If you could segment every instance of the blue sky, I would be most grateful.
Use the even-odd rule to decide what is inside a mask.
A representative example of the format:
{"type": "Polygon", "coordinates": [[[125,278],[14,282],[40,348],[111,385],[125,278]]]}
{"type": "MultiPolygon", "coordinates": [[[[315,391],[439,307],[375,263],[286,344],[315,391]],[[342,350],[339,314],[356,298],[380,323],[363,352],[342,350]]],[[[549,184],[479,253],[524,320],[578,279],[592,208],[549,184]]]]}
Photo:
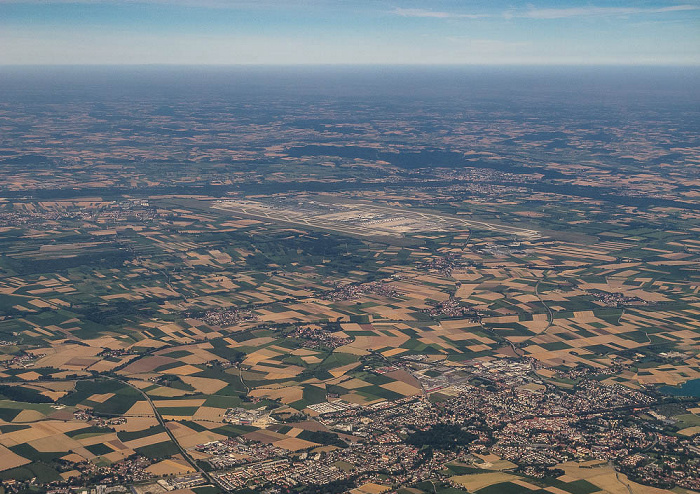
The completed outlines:
{"type": "Polygon", "coordinates": [[[506,0],[255,0],[0,0],[0,64],[638,64],[700,65],[700,0],[558,0],[506,0]]]}

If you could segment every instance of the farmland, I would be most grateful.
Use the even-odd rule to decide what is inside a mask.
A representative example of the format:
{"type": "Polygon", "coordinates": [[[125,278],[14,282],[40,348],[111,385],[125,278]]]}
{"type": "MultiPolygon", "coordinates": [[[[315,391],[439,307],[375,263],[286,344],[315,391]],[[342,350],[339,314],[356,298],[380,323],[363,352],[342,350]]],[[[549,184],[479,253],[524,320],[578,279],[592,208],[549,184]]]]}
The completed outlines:
{"type": "MultiPolygon", "coordinates": [[[[365,104],[336,100],[300,108],[282,100],[250,107],[221,99],[209,103],[186,101],[172,112],[157,108],[152,100],[134,101],[127,116],[116,101],[105,106],[68,100],[42,114],[1,99],[0,110],[9,123],[0,140],[0,391],[0,478],[7,493],[104,487],[117,492],[292,492],[550,492],[555,493],[688,492],[700,490],[700,405],[696,391],[700,376],[700,230],[696,147],[668,147],[671,139],[690,143],[693,132],[679,118],[673,136],[639,107],[624,124],[608,119],[606,108],[573,105],[580,120],[605,127],[595,131],[564,115],[556,126],[544,109],[534,110],[527,124],[506,105],[469,110],[469,118],[430,99],[380,109],[380,119],[365,104]],[[174,130],[183,124],[197,131],[185,138],[174,130]],[[197,105],[223,109],[204,117],[197,105]],[[64,148],[43,145],[63,138],[64,148]],[[71,127],[58,114],[71,115],[71,127]]],[[[674,119],[658,107],[655,118],[674,119]]]]}

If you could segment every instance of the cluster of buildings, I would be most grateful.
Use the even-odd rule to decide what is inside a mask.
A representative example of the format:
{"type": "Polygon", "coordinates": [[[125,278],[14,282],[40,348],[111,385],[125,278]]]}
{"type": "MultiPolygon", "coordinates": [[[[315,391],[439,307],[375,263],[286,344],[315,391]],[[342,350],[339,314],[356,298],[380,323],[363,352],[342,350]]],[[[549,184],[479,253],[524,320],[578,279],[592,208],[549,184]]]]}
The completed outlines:
{"type": "Polygon", "coordinates": [[[401,294],[391,286],[377,280],[376,282],[349,284],[339,286],[333,290],[327,292],[322,295],[322,299],[333,301],[342,301],[353,300],[369,294],[374,294],[390,298],[396,298],[401,294]]]}
{"type": "Polygon", "coordinates": [[[425,312],[434,317],[447,317],[462,318],[466,317],[478,320],[478,314],[473,308],[462,304],[452,297],[428,309],[424,309],[425,312]]]}
{"type": "Polygon", "coordinates": [[[341,399],[337,399],[335,400],[310,405],[307,407],[322,416],[325,415],[352,409],[358,409],[362,407],[355,403],[351,403],[341,399]]]}
{"type": "Polygon", "coordinates": [[[289,334],[288,337],[295,338],[302,340],[302,346],[309,348],[325,347],[327,348],[334,349],[352,342],[352,338],[335,336],[334,334],[319,328],[315,328],[306,326],[308,327],[297,327],[294,332],[289,334]]]}
{"type": "MultiPolygon", "coordinates": [[[[105,427],[112,428],[119,425],[125,424],[127,421],[126,417],[120,416],[108,418],[95,416],[93,410],[90,408],[78,408],[73,413],[73,420],[88,421],[97,427],[105,427]]],[[[52,405],[53,408],[63,408],[63,405],[52,405]]]]}
{"type": "Polygon", "coordinates": [[[183,489],[188,489],[206,484],[207,484],[207,480],[199,473],[194,473],[186,475],[173,477],[164,479],[160,479],[156,482],[167,491],[171,491],[183,489]]]}
{"type": "Polygon", "coordinates": [[[423,269],[430,271],[436,271],[446,277],[451,277],[453,272],[470,264],[470,261],[466,261],[456,254],[448,253],[447,255],[439,257],[431,257],[421,265],[423,269]]]}
{"type": "Polygon", "coordinates": [[[217,480],[228,489],[234,490],[253,485],[261,487],[285,488],[314,485],[322,486],[337,481],[350,480],[355,483],[372,482],[385,482],[388,475],[394,484],[409,484],[431,478],[446,462],[458,459],[459,455],[455,452],[434,451],[430,456],[416,447],[403,444],[377,444],[369,441],[362,443],[353,443],[347,448],[336,449],[314,454],[302,453],[296,456],[265,460],[229,471],[217,474],[217,480]]]}
{"type": "Polygon", "coordinates": [[[121,494],[129,492],[129,488],[121,485],[111,486],[101,484],[89,488],[81,487],[64,487],[47,490],[47,494],[121,494]]]}
{"type": "Polygon", "coordinates": [[[110,348],[106,348],[98,354],[99,357],[108,358],[119,358],[130,355],[136,355],[136,352],[130,349],[119,349],[121,348],[114,349],[110,348]]]}
{"type": "Polygon", "coordinates": [[[9,359],[2,362],[2,365],[7,368],[28,368],[34,366],[37,360],[43,358],[46,354],[30,354],[24,353],[20,355],[16,355],[9,359]]]}
{"type": "MultiPolygon", "coordinates": [[[[585,376],[568,390],[552,385],[540,376],[535,362],[528,359],[501,359],[468,361],[459,366],[449,365],[418,355],[403,359],[397,365],[411,372],[428,393],[361,406],[340,399],[309,406],[317,415],[316,420],[328,430],[345,439],[346,447],[328,446],[293,452],[276,446],[239,437],[198,445],[195,450],[206,455],[219,484],[232,491],[252,486],[271,492],[283,492],[293,487],[345,482],[352,486],[370,482],[409,485],[429,479],[448,482],[451,474],[443,468],[446,463],[457,462],[483,468],[476,455],[493,454],[512,463],[522,472],[535,477],[547,475],[561,462],[596,459],[604,463],[611,462],[637,482],[666,488],[677,486],[697,491],[700,487],[700,435],[684,437],[668,431],[673,421],[657,410],[658,399],[646,392],[615,384],[605,384],[585,376]],[[471,438],[455,447],[426,449],[410,439],[443,425],[457,426],[471,438]],[[440,399],[433,403],[427,398],[431,392],[439,392],[440,399]]],[[[98,478],[105,485],[121,486],[153,478],[145,469],[152,462],[139,456],[104,467],[86,464],[83,475],[98,478]]],[[[232,408],[225,413],[224,422],[266,428],[271,422],[268,410],[232,408]]],[[[200,474],[158,480],[159,488],[169,491],[202,485],[207,482],[200,474]]],[[[376,369],[379,374],[396,369],[387,367],[376,369]]]]}
{"type": "Polygon", "coordinates": [[[260,428],[265,428],[269,425],[277,423],[275,419],[270,416],[270,412],[264,407],[252,410],[238,407],[230,408],[224,413],[223,421],[237,425],[253,426],[260,428]]]}
{"type": "Polygon", "coordinates": [[[93,419],[94,417],[92,413],[92,409],[84,408],[78,408],[80,409],[76,409],[73,413],[73,419],[76,420],[85,421],[89,421],[93,419]]]}
{"type": "Polygon", "coordinates": [[[80,210],[70,210],[72,211],[39,209],[33,210],[19,210],[15,209],[10,211],[0,211],[0,227],[16,227],[21,226],[42,224],[49,221],[64,220],[85,220],[90,219],[92,215],[88,212],[80,210]]]}
{"type": "Polygon", "coordinates": [[[231,491],[235,491],[243,488],[253,483],[278,483],[288,470],[290,460],[285,458],[279,459],[267,460],[259,462],[227,472],[216,474],[217,481],[225,488],[231,491]]]}
{"type": "Polygon", "coordinates": [[[647,305],[647,302],[637,297],[631,297],[619,292],[612,293],[598,290],[593,290],[588,292],[605,305],[609,307],[623,307],[629,305],[647,305]]]}
{"type": "Polygon", "coordinates": [[[288,451],[269,444],[259,442],[249,441],[241,437],[219,441],[215,441],[196,446],[198,452],[205,453],[212,456],[207,460],[215,470],[221,470],[229,469],[238,466],[267,460],[273,458],[278,458],[287,455],[288,451]]]}
{"type": "Polygon", "coordinates": [[[469,376],[456,367],[430,363],[423,360],[417,360],[411,356],[409,361],[407,356],[402,359],[413,363],[413,374],[419,381],[423,389],[428,393],[439,391],[448,388],[460,385],[469,381],[469,376]]]}
{"type": "Polygon", "coordinates": [[[621,470],[632,479],[664,488],[672,488],[676,486],[693,491],[700,491],[700,476],[698,472],[700,468],[700,461],[697,456],[700,452],[700,447],[691,445],[690,448],[694,448],[695,458],[691,459],[687,457],[680,459],[661,454],[657,451],[647,454],[636,454],[620,460],[621,470]]]}
{"type": "MultiPolygon", "coordinates": [[[[154,476],[145,469],[153,463],[153,460],[138,455],[134,455],[121,461],[107,465],[98,466],[94,463],[87,461],[75,464],[65,464],[66,471],[71,470],[77,471],[81,475],[71,476],[63,480],[58,480],[40,484],[46,492],[57,494],[103,494],[122,493],[130,491],[127,486],[151,480],[154,476]],[[88,488],[84,486],[93,486],[88,488]]],[[[35,478],[27,481],[13,480],[3,481],[2,486],[7,494],[15,494],[29,491],[37,485],[35,478]]]]}
{"type": "MultiPolygon", "coordinates": [[[[404,438],[415,430],[427,430],[435,424],[457,424],[472,433],[478,439],[460,450],[440,452],[440,461],[468,461],[471,453],[492,453],[511,461],[534,476],[543,475],[560,462],[588,459],[611,461],[623,469],[635,457],[634,465],[647,464],[639,471],[638,481],[660,487],[676,485],[695,490],[700,480],[698,473],[700,464],[700,437],[679,440],[675,435],[663,432],[663,420],[655,425],[640,417],[650,415],[657,400],[644,392],[617,385],[606,385],[593,380],[584,380],[567,392],[543,382],[534,371],[533,363],[525,359],[515,360],[506,359],[473,363],[464,369],[431,363],[426,359],[414,357],[405,360],[418,369],[414,374],[426,387],[440,390],[448,399],[436,404],[417,396],[367,406],[338,408],[332,403],[315,405],[319,421],[332,431],[349,432],[363,440],[346,448],[328,452],[313,461],[318,465],[327,465],[337,480],[347,478],[372,480],[370,473],[379,470],[396,484],[405,484],[434,476],[441,468],[430,461],[424,465],[417,449],[406,444],[404,438]],[[352,464],[351,473],[330,468],[339,464],[352,464]],[[490,382],[489,386],[469,384],[472,378],[490,382]],[[684,462],[677,458],[695,458],[684,462]]],[[[293,461],[284,473],[291,483],[305,480],[304,461],[293,461]]]]}
{"type": "Polygon", "coordinates": [[[95,217],[99,216],[100,222],[123,222],[129,220],[151,221],[161,216],[156,208],[151,206],[147,200],[134,199],[129,201],[124,201],[117,203],[112,203],[108,208],[104,208],[94,214],[95,217]]]}
{"type": "Polygon", "coordinates": [[[237,324],[241,322],[257,320],[257,316],[251,311],[235,309],[237,308],[230,308],[207,311],[200,319],[211,326],[229,326],[237,324]]]}
{"type": "Polygon", "coordinates": [[[311,456],[302,454],[299,460],[289,462],[274,466],[281,467],[264,475],[266,476],[253,480],[278,487],[287,488],[302,485],[306,486],[311,485],[324,485],[347,478],[347,473],[333,464],[325,457],[325,461],[321,461],[321,455],[315,455],[311,456]]]}

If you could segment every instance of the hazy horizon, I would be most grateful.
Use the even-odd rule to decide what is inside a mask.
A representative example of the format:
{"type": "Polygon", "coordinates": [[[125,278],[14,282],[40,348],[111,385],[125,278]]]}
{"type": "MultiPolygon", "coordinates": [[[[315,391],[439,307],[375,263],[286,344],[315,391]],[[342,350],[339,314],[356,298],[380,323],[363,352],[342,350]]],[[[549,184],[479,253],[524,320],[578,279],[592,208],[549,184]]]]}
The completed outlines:
{"type": "Polygon", "coordinates": [[[506,1],[408,0],[360,0],[353,2],[322,0],[251,1],[247,0],[146,0],[130,1],[100,0],[91,2],[76,0],[0,0],[0,65],[11,64],[405,64],[663,64],[700,65],[700,4],[695,0],[621,0],[598,2],[571,0],[506,1]]]}

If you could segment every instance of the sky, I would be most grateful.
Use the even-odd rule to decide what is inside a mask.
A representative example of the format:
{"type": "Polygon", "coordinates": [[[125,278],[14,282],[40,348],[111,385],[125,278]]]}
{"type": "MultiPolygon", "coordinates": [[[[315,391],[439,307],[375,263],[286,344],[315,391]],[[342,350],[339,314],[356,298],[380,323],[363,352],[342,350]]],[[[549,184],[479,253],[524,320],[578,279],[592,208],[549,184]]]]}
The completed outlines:
{"type": "Polygon", "coordinates": [[[199,64],[224,65],[247,64],[277,65],[316,64],[404,64],[623,65],[700,65],[700,0],[438,0],[8,0],[0,0],[0,65],[89,64],[199,64]]]}

